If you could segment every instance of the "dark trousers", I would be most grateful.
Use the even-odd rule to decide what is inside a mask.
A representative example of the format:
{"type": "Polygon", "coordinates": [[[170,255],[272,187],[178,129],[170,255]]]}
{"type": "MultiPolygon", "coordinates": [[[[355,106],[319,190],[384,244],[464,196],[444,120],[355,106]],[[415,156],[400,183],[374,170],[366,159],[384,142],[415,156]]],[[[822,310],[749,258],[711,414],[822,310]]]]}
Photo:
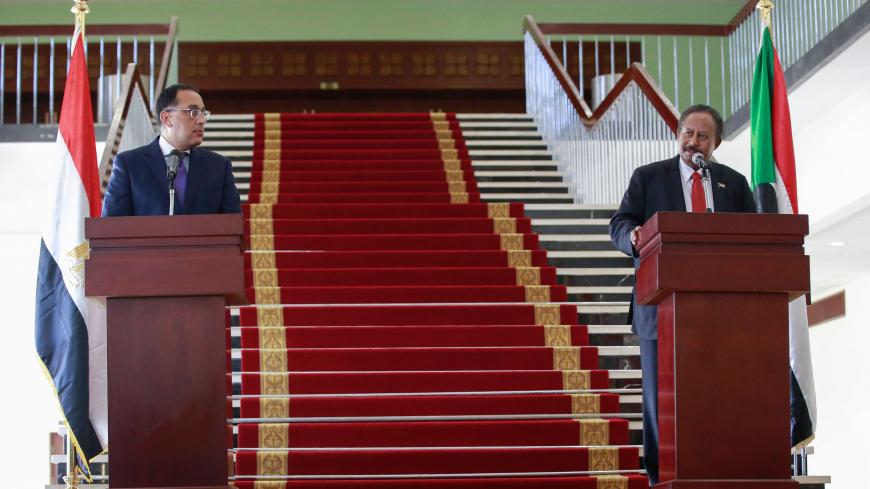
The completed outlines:
{"type": "Polygon", "coordinates": [[[640,349],[642,377],[643,439],[644,462],[651,484],[659,483],[658,449],[659,445],[658,412],[657,396],[658,392],[657,365],[657,340],[639,339],[640,349]]]}

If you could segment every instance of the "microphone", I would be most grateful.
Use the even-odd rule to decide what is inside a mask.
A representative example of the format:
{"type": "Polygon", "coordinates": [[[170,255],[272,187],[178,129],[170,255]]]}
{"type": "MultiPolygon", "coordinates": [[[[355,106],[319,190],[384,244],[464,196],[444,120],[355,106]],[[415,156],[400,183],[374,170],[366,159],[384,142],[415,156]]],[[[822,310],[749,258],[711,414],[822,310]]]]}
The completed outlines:
{"type": "Polygon", "coordinates": [[[178,166],[180,162],[179,152],[174,149],[170,156],[168,162],[168,167],[167,172],[169,188],[169,215],[174,215],[175,187],[175,180],[177,173],[178,166]]]}
{"type": "Polygon", "coordinates": [[[709,169],[711,163],[706,159],[705,159],[703,153],[697,152],[693,154],[691,159],[692,163],[703,169],[709,169]]]}
{"type": "Polygon", "coordinates": [[[169,159],[167,173],[170,182],[170,186],[172,186],[177,173],[177,169],[179,164],[179,158],[173,153],[169,159]]]}
{"type": "Polygon", "coordinates": [[[705,159],[703,153],[697,152],[693,154],[691,159],[694,164],[700,167],[704,191],[707,212],[714,212],[711,205],[712,201],[712,190],[710,187],[710,170],[711,166],[709,161],[705,159]]]}

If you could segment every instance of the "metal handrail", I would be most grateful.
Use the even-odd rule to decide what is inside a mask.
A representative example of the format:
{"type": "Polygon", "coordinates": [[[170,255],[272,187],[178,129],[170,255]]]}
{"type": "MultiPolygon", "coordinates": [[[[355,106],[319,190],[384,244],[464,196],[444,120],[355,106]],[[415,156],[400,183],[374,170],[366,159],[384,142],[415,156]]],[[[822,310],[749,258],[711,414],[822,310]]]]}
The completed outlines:
{"type": "Polygon", "coordinates": [[[526,16],[524,23],[525,32],[530,34],[551,68],[578,114],[587,127],[593,127],[610,108],[629,83],[634,82],[647,97],[667,124],[675,133],[679,114],[677,110],[660,89],[655,81],[640,63],[633,63],[603,101],[593,111],[585,101],[562,63],[556,55],[540,28],[532,16],[526,16]]]}
{"type": "MultiPolygon", "coordinates": [[[[748,110],[751,80],[761,25],[756,7],[757,0],[748,0],[728,23],[723,25],[547,23],[538,24],[541,33],[548,37],[561,36],[563,59],[567,54],[567,43],[594,42],[597,48],[600,36],[609,36],[610,54],[614,51],[615,44],[625,42],[627,51],[630,43],[640,44],[642,62],[655,76],[656,83],[666,91],[677,108],[701,101],[718,108],[726,119],[748,110]],[[673,61],[666,60],[670,49],[673,53],[673,61]],[[687,64],[689,69],[688,78],[684,70],[687,64]],[[582,36],[595,36],[592,41],[582,36]]],[[[829,36],[843,36],[833,32],[854,15],[866,15],[868,0],[776,0],[773,12],[776,43],[784,70],[788,70],[829,36]]],[[[584,92],[582,66],[579,76],[580,92],[584,92]]]]}
{"type": "MultiPolygon", "coordinates": [[[[5,77],[0,77],[0,125],[7,123],[22,124],[29,119],[30,124],[55,123],[57,112],[55,92],[62,87],[64,58],[68,69],[72,31],[67,24],[59,25],[30,25],[0,26],[0,73],[14,67],[14,77],[9,86],[4,85],[5,77]],[[13,94],[15,109],[13,118],[5,121],[5,104],[7,94],[13,94]],[[28,97],[31,108],[25,108],[23,103],[28,97]],[[25,68],[27,63],[32,63],[32,70],[25,68]]],[[[88,25],[86,33],[90,39],[85,39],[85,52],[99,59],[97,72],[91,77],[91,88],[96,94],[95,122],[101,123],[111,117],[112,104],[121,91],[122,60],[142,64],[148,68],[148,99],[153,103],[154,95],[165,87],[172,64],[173,53],[176,49],[177,17],[173,16],[168,24],[128,24],[88,25]],[[155,47],[162,40],[164,44],[160,66],[156,66],[155,47]],[[117,65],[117,71],[108,69],[113,63],[117,65]]]]}

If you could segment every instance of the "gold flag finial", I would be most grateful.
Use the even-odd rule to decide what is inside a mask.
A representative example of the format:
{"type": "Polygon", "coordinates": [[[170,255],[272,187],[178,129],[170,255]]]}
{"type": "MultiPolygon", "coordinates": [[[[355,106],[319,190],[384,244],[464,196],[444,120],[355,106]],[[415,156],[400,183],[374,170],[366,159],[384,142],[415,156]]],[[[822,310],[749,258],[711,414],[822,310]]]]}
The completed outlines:
{"type": "Polygon", "coordinates": [[[89,7],[87,4],[87,0],[73,0],[74,5],[70,10],[75,16],[76,26],[80,28],[84,36],[85,21],[85,17],[90,11],[89,7]]]}
{"type": "Polygon", "coordinates": [[[756,6],[756,9],[760,9],[761,13],[763,25],[771,28],[771,13],[774,6],[772,0],[759,0],[756,6]]]}

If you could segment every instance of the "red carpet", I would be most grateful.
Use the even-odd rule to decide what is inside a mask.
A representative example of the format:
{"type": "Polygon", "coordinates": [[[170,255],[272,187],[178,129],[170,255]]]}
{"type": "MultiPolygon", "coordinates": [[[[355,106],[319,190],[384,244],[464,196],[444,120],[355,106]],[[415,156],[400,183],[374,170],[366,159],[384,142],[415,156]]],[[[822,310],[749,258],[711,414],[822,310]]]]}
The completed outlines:
{"type": "MultiPolygon", "coordinates": [[[[276,192],[287,194],[293,193],[314,194],[336,194],[354,192],[370,194],[391,193],[431,193],[448,192],[450,183],[445,181],[439,182],[418,181],[392,182],[370,182],[366,181],[358,182],[307,182],[279,181],[277,187],[276,192]]],[[[477,192],[476,184],[466,184],[461,191],[466,192],[477,192]]],[[[262,189],[256,182],[252,182],[251,192],[262,193],[262,189]]]]}
{"type": "Polygon", "coordinates": [[[292,348],[275,350],[241,349],[241,367],[243,372],[326,371],[393,371],[494,370],[592,369],[598,366],[597,347],[565,347],[561,350],[548,347],[514,347],[492,348],[468,347],[452,348],[427,347],[423,348],[327,348],[316,349],[292,348]],[[567,369],[558,366],[567,365],[567,369]]]}
{"type": "Polygon", "coordinates": [[[542,370],[464,371],[396,371],[380,372],[376,371],[340,372],[241,373],[241,390],[244,395],[277,394],[407,393],[516,391],[527,390],[570,390],[579,386],[584,389],[606,389],[609,383],[608,371],[599,370],[564,372],[549,368],[542,370]]]}
{"type": "Polygon", "coordinates": [[[448,168],[448,164],[441,157],[406,159],[375,160],[337,159],[301,160],[296,159],[284,158],[279,154],[270,159],[268,170],[266,170],[261,154],[259,159],[254,162],[253,173],[260,176],[264,171],[289,171],[300,172],[305,171],[336,172],[340,171],[351,172],[358,172],[364,179],[363,172],[375,171],[390,172],[413,170],[411,171],[460,171],[467,172],[472,170],[471,161],[466,158],[456,160],[453,168],[448,168]]]}
{"type": "Polygon", "coordinates": [[[347,286],[285,287],[266,289],[247,288],[246,293],[249,301],[264,304],[329,304],[430,303],[515,302],[556,302],[568,300],[566,286],[509,286],[487,285],[476,286],[460,285],[435,285],[433,286],[347,286]]]}
{"type": "Polygon", "coordinates": [[[303,306],[258,308],[250,306],[239,308],[241,326],[267,326],[272,325],[260,321],[260,317],[269,318],[280,317],[280,322],[285,326],[374,325],[404,325],[408,324],[427,325],[521,325],[548,324],[577,324],[577,307],[572,305],[493,304],[495,305],[455,305],[451,306],[431,305],[401,306],[352,306],[330,307],[303,306]]]}
{"type": "MultiPolygon", "coordinates": [[[[572,413],[572,399],[570,395],[554,394],[534,395],[486,395],[423,396],[335,397],[294,398],[289,400],[287,413],[295,417],[389,416],[426,416],[493,415],[502,414],[506,415],[572,413]]],[[[269,417],[269,402],[260,398],[243,398],[240,404],[240,417],[245,418],[269,417]]],[[[619,400],[617,394],[586,394],[597,402],[601,413],[617,413],[619,408],[619,400]]],[[[240,425],[240,435],[242,426],[252,427],[256,425],[240,425]]]]}
{"type": "MultiPolygon", "coordinates": [[[[557,420],[456,421],[393,422],[322,423],[239,424],[238,446],[242,448],[257,448],[262,436],[274,431],[282,431],[282,436],[268,448],[374,447],[381,446],[397,447],[514,446],[579,446],[585,441],[588,445],[591,440],[582,440],[581,426],[586,420],[561,419],[557,420]]],[[[609,445],[627,444],[628,438],[628,424],[624,419],[605,420],[604,434],[599,441],[609,445]]]]}
{"type": "MultiPolygon", "coordinates": [[[[306,139],[287,138],[282,131],[280,147],[282,150],[313,149],[382,149],[387,148],[392,150],[403,149],[440,149],[439,141],[434,138],[435,134],[431,134],[426,138],[413,139],[409,138],[386,139],[362,138],[343,138],[327,139],[316,139],[312,140],[306,139]]],[[[254,149],[265,149],[265,142],[261,140],[255,140],[254,149]]],[[[464,144],[454,144],[450,147],[462,148],[464,144]]]]}
{"type": "MultiPolygon", "coordinates": [[[[366,181],[399,182],[417,181],[424,182],[428,181],[443,182],[447,181],[448,176],[454,176],[445,171],[443,167],[438,169],[415,169],[403,168],[401,172],[382,170],[367,170],[363,172],[350,173],[346,171],[336,170],[328,170],[306,171],[291,167],[287,169],[264,171],[266,170],[257,170],[252,172],[251,179],[262,179],[266,181],[298,182],[307,181],[348,182],[366,181]]],[[[462,177],[469,180],[473,177],[473,172],[469,169],[456,174],[455,177],[462,177]]]]}
{"type": "MultiPolygon", "coordinates": [[[[445,233],[433,234],[421,233],[417,234],[343,234],[339,236],[331,235],[279,235],[274,238],[274,249],[290,250],[322,251],[386,250],[390,251],[429,250],[494,250],[505,249],[506,235],[493,234],[449,234],[445,233]]],[[[512,235],[517,239],[508,242],[510,249],[532,249],[538,246],[538,235],[530,233],[512,235]]],[[[257,250],[265,249],[254,246],[256,241],[251,239],[252,249],[257,250]]]]}
{"type": "MultiPolygon", "coordinates": [[[[380,479],[302,480],[270,482],[268,489],[372,489],[378,488],[393,489],[529,489],[647,489],[649,485],[647,478],[635,475],[622,476],[616,475],[587,477],[583,476],[571,477],[528,477],[454,478],[439,479],[435,478],[413,479],[380,479]]],[[[247,480],[240,480],[235,482],[238,489],[267,489],[267,486],[255,486],[254,482],[247,480]]]]}
{"type": "MultiPolygon", "coordinates": [[[[362,203],[447,203],[458,202],[455,196],[441,192],[396,193],[390,193],[284,193],[272,195],[273,202],[281,204],[308,204],[312,203],[323,204],[362,203]]],[[[468,202],[480,202],[480,193],[470,191],[464,199],[468,202]]],[[[261,201],[266,198],[258,191],[249,193],[249,198],[254,201],[261,201]]]]}
{"type": "Polygon", "coordinates": [[[598,347],[590,346],[588,326],[578,324],[577,307],[567,302],[567,288],[559,283],[521,204],[482,204],[466,143],[455,114],[259,114],[255,116],[248,203],[244,203],[246,292],[253,305],[240,308],[231,333],[240,335],[241,349],[227,352],[228,388],[240,389],[242,396],[227,405],[239,409],[233,456],[239,489],[327,488],[646,488],[646,478],[629,474],[639,468],[639,448],[629,445],[629,422],[619,418],[621,395],[610,391],[609,371],[600,369],[598,347]],[[569,476],[542,476],[539,472],[578,472],[569,476]],[[293,477],[322,476],[311,480],[284,480],[293,477]],[[397,419],[412,416],[432,419],[397,419]]]}
{"type": "MultiPolygon", "coordinates": [[[[384,218],[396,219],[403,218],[484,218],[497,211],[505,212],[501,206],[483,203],[457,204],[370,204],[358,205],[336,204],[332,205],[328,204],[310,205],[298,204],[261,205],[243,206],[244,218],[264,219],[262,218],[289,219],[340,218],[369,218],[373,219],[384,218]]],[[[523,203],[511,203],[506,212],[509,217],[523,217],[523,203]]]]}
{"type": "MultiPolygon", "coordinates": [[[[307,269],[279,268],[277,274],[277,285],[286,287],[295,286],[327,286],[340,282],[347,286],[414,285],[509,285],[522,284],[520,274],[516,269],[503,266],[489,268],[477,267],[397,268],[315,268],[307,269]]],[[[556,285],[556,269],[551,267],[524,269],[532,272],[529,285],[556,285]]],[[[253,286],[254,271],[246,271],[246,282],[247,286],[253,286]]]]}
{"type": "MultiPolygon", "coordinates": [[[[236,454],[236,466],[238,475],[271,474],[301,475],[306,474],[342,475],[405,474],[530,472],[584,471],[595,469],[590,464],[590,452],[596,453],[600,450],[583,447],[547,447],[539,448],[471,449],[463,450],[437,449],[314,451],[293,451],[261,452],[241,451],[236,454]]],[[[638,468],[638,448],[623,447],[612,449],[616,464],[609,469],[622,470],[638,468]]]]}
{"type": "MultiPolygon", "coordinates": [[[[546,344],[547,331],[544,326],[512,326],[480,325],[464,326],[442,325],[432,326],[402,325],[400,326],[298,326],[282,328],[270,328],[246,327],[241,329],[241,347],[252,349],[261,348],[261,336],[264,342],[275,342],[278,335],[282,338],[286,347],[297,348],[347,348],[352,347],[375,348],[398,347],[450,347],[473,346],[487,347],[504,346],[535,346],[546,344]]],[[[556,328],[567,328],[571,346],[588,346],[588,332],[586,326],[575,325],[573,326],[556,326],[556,328]]]]}
{"type": "Polygon", "coordinates": [[[283,219],[273,218],[269,224],[272,233],[260,232],[252,233],[251,228],[257,228],[251,221],[246,221],[245,232],[251,234],[297,235],[320,234],[338,235],[336,234],[493,234],[500,223],[510,228],[510,232],[527,234],[531,232],[531,221],[527,218],[508,218],[498,223],[489,218],[355,218],[283,219]]]}
{"type": "MultiPolygon", "coordinates": [[[[510,253],[507,251],[493,250],[434,250],[388,251],[278,251],[273,253],[269,251],[249,253],[245,255],[246,270],[250,271],[254,263],[258,264],[257,269],[269,268],[272,262],[263,267],[259,266],[263,260],[274,256],[274,263],[277,269],[328,268],[378,268],[451,267],[509,267],[510,253]]],[[[528,253],[528,266],[543,267],[547,265],[546,255],[545,251],[535,250],[528,253]]]]}

